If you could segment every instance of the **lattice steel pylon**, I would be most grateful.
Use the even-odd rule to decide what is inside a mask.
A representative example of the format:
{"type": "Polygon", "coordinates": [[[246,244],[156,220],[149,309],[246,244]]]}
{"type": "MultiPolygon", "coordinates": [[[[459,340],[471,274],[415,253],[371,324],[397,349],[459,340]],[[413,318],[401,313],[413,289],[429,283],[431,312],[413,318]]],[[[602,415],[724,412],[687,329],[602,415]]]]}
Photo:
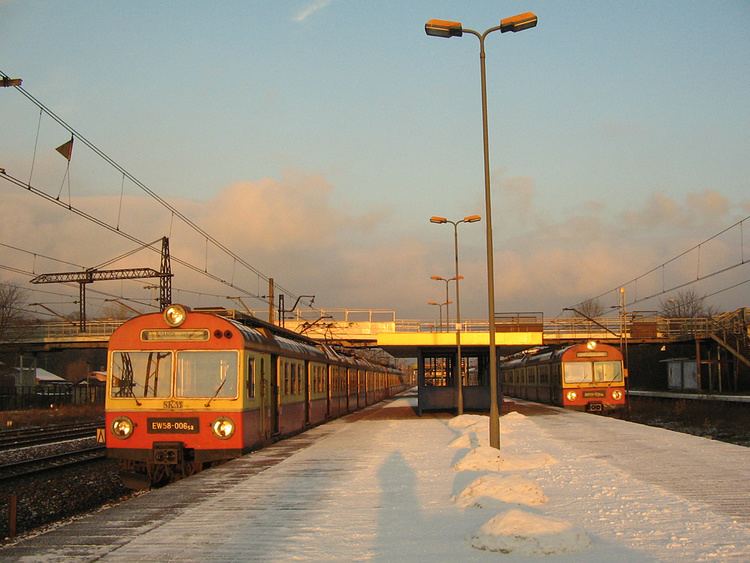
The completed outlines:
{"type": "Polygon", "coordinates": [[[172,279],[168,237],[162,237],[161,271],[157,271],[151,268],[131,268],[108,270],[102,270],[91,268],[81,272],[63,272],[44,274],[39,275],[31,280],[30,283],[38,284],[53,283],[69,283],[74,282],[79,284],[79,294],[80,332],[86,332],[86,309],[85,286],[96,281],[160,278],[160,310],[164,310],[171,302],[171,277],[172,279]]]}

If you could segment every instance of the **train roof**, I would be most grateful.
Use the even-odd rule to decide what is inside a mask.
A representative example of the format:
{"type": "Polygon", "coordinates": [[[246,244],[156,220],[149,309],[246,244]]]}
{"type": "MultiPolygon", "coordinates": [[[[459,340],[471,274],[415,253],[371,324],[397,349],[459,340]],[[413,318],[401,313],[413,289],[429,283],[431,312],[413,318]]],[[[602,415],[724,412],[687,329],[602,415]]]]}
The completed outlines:
{"type": "MultiPolygon", "coordinates": [[[[501,362],[504,367],[509,368],[532,364],[540,363],[559,358],[569,351],[581,347],[586,348],[588,343],[575,343],[571,344],[554,346],[553,345],[543,346],[527,349],[507,357],[501,359],[501,362]]],[[[610,345],[602,343],[597,343],[597,348],[610,349],[616,349],[610,345]]]]}
{"type": "Polygon", "coordinates": [[[260,345],[275,346],[288,352],[324,358],[324,354],[315,343],[311,343],[288,338],[279,334],[270,333],[241,323],[234,319],[226,318],[226,320],[235,326],[248,342],[255,343],[260,345]]]}

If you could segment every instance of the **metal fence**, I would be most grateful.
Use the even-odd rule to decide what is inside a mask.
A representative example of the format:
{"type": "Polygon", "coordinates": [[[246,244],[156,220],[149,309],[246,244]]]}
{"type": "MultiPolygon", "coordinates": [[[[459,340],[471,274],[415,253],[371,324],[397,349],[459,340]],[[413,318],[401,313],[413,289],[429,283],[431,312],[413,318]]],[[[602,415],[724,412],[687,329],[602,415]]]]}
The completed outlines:
{"type": "Polygon", "coordinates": [[[32,386],[8,386],[0,387],[0,410],[4,411],[11,410],[21,410],[35,408],[47,408],[65,405],[103,405],[105,397],[105,387],[101,385],[36,385],[32,386]]]}

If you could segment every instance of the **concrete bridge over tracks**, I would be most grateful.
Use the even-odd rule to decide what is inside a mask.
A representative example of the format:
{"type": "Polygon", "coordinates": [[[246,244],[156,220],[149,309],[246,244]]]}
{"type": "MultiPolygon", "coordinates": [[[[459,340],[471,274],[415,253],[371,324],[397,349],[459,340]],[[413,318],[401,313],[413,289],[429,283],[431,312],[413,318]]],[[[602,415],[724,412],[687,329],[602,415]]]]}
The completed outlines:
{"type": "MultiPolygon", "coordinates": [[[[750,308],[741,308],[736,311],[709,318],[686,319],[632,315],[622,318],[609,316],[586,319],[581,317],[547,318],[536,312],[517,312],[497,313],[495,321],[496,343],[504,353],[535,346],[593,340],[617,344],[664,343],[702,339],[711,339],[726,347],[732,353],[747,354],[750,335],[750,308]]],[[[417,357],[420,349],[456,347],[456,323],[398,319],[394,310],[317,309],[312,312],[284,320],[284,327],[317,340],[354,346],[379,347],[396,357],[408,358],[417,357]]],[[[76,348],[106,348],[111,333],[125,321],[119,320],[89,320],[83,333],[77,324],[62,322],[37,323],[9,329],[5,340],[0,342],[2,349],[22,349],[28,352],[76,348]]],[[[466,320],[461,323],[461,346],[486,348],[489,344],[489,326],[486,320],[466,320]]],[[[231,315],[235,311],[214,309],[231,315]]]]}

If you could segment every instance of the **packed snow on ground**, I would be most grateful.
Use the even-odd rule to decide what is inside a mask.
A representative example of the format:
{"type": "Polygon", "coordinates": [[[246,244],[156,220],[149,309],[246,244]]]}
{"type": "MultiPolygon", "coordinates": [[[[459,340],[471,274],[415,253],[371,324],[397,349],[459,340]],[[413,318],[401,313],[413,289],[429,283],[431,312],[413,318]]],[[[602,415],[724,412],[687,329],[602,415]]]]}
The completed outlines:
{"type": "Polygon", "coordinates": [[[516,509],[512,509],[496,516],[483,525],[472,538],[472,546],[479,549],[511,554],[530,556],[574,553],[587,549],[592,543],[587,534],[568,522],[545,517],[516,509]]]}
{"type": "Polygon", "coordinates": [[[490,474],[479,477],[470,483],[455,499],[457,505],[464,508],[471,507],[482,508],[501,505],[505,503],[518,504],[530,506],[537,506],[547,502],[547,498],[539,485],[535,482],[520,475],[514,475],[506,476],[494,474],[490,474]]]}

